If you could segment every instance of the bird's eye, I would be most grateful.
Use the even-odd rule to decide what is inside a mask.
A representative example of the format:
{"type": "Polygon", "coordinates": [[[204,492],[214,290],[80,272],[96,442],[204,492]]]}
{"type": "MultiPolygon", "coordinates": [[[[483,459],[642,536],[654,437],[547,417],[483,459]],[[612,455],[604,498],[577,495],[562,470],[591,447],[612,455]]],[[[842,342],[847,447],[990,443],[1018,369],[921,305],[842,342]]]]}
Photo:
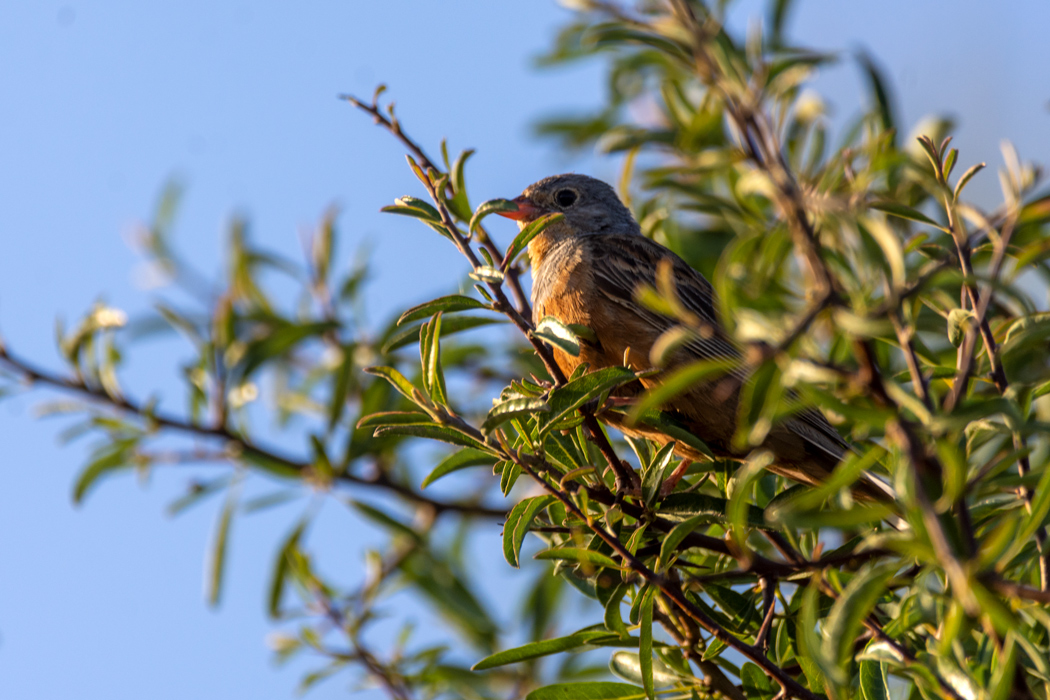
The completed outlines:
{"type": "Polygon", "coordinates": [[[555,194],[555,200],[558,205],[566,208],[571,206],[577,201],[577,194],[573,190],[567,189],[562,189],[555,194]]]}

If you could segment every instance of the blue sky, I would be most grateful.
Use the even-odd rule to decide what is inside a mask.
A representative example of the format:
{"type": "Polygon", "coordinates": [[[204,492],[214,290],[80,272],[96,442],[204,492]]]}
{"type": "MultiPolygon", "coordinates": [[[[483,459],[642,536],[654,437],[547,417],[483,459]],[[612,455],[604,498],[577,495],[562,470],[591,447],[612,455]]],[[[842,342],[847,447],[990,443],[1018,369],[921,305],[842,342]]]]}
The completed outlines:
{"type": "MultiPolygon", "coordinates": [[[[572,157],[532,139],[529,126],[539,115],[587,108],[601,99],[603,79],[594,66],[537,73],[531,62],[567,13],[553,2],[420,1],[275,3],[187,0],[65,2],[0,0],[0,331],[15,350],[55,368],[54,317],[77,318],[97,297],[133,312],[148,307],[128,233],[149,216],[164,182],[178,177],[187,189],[177,228],[178,243],[205,271],[218,269],[224,224],[237,212],[249,217],[255,239],[290,256],[299,256],[299,230],[310,227],[331,203],[340,205],[344,262],[366,241],[375,252],[370,314],[377,323],[393,310],[448,291],[449,282],[426,269],[464,269],[455,250],[414,222],[378,214],[378,209],[404,193],[419,194],[397,144],[335,96],[345,91],[367,96],[378,82],[388,83],[405,125],[432,153],[443,136],[453,149],[478,148],[469,173],[473,201],[514,194],[541,176],[571,168],[610,178],[614,167],[601,159],[572,157]]],[[[7,698],[290,698],[303,666],[274,670],[262,638],[270,629],[263,612],[265,583],[277,539],[295,513],[261,515],[238,522],[224,603],[216,612],[202,598],[203,560],[214,511],[207,506],[172,521],[162,508],[187,482],[182,474],[159,475],[144,487],[129,477],[107,482],[74,510],[69,489],[86,447],[55,445],[60,422],[34,418],[35,395],[0,403],[0,696],[7,698]]],[[[998,140],[1009,137],[1027,159],[1050,161],[1050,45],[1045,41],[1050,5],[1039,1],[990,4],[965,1],[855,3],[803,1],[790,26],[799,39],[818,48],[870,49],[895,85],[905,125],[933,112],[955,115],[962,166],[981,160],[998,165],[998,140]]],[[[174,387],[173,377],[153,369],[175,364],[176,350],[150,343],[125,378],[138,397],[174,387]]],[[[830,96],[837,120],[854,114],[864,91],[849,61],[821,76],[816,87],[830,96]]],[[[351,532],[358,549],[332,565],[350,575],[363,540],[356,520],[337,508],[328,508],[318,527],[317,548],[338,547],[351,532]]],[[[499,559],[496,528],[478,550],[494,554],[490,591],[521,585],[499,559]]],[[[333,681],[312,692],[315,699],[345,696],[346,682],[333,681]]],[[[971,189],[991,202],[999,187],[989,174],[971,189]]],[[[741,22],[760,5],[746,1],[735,16],[741,22]]]]}

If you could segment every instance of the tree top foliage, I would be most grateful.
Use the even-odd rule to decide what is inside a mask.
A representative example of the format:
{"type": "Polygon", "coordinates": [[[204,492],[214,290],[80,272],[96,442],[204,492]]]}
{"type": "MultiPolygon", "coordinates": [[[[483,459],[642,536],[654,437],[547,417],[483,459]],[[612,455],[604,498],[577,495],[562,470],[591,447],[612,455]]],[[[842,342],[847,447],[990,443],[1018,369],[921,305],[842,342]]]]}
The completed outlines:
{"type": "MultiPolygon", "coordinates": [[[[533,317],[523,282],[529,241],[552,221],[542,218],[502,248],[488,231],[486,217],[514,206],[500,199],[473,205],[467,194],[467,151],[452,159],[444,143],[433,159],[377,94],[369,101],[345,97],[404,145],[421,196],[400,197],[385,210],[417,219],[464,254],[462,270],[432,270],[460,292],[422,303],[376,330],[361,323],[366,266],[342,272],[335,263],[335,213],[326,214],[312,236],[305,264],[284,260],[254,246],[239,223],[230,226],[227,275],[207,288],[175,247],[171,229],[179,192],[167,191],[147,236],[149,256],[202,301],[195,310],[160,300],[154,317],[129,321],[117,310],[98,304],[75,328],[59,330],[66,371],[45,371],[0,344],[0,361],[13,389],[23,380],[59,388],[79,400],[68,436],[90,434],[97,442],[73,489],[77,501],[116,471],[152,472],[173,464],[208,464],[216,469],[171,506],[173,512],[219,498],[208,595],[218,603],[231,524],[242,513],[294,502],[301,512],[277,547],[267,599],[278,657],[310,652],[321,661],[303,687],[349,669],[393,697],[664,698],[1050,698],[1050,588],[1046,529],[1050,508],[1050,315],[1039,300],[1050,280],[1050,194],[1039,188],[1039,171],[1005,147],[1001,203],[991,210],[972,203],[966,185],[989,174],[952,147],[947,120],[927,122],[922,133],[907,137],[876,64],[862,56],[871,103],[841,134],[833,134],[823,101],[806,86],[816,71],[839,56],[793,45],[783,31],[790,2],[772,1],[766,25],[739,36],[726,29],[724,2],[643,2],[637,6],[582,0],[542,62],[600,61],[608,71],[608,100],[593,114],[546,120],[538,129],[546,137],[620,158],[619,190],[647,236],[672,249],[712,281],[726,329],[746,352],[738,368],[707,359],[677,368],[628,407],[608,402],[609,393],[640,377],[629,365],[563,375],[553,363],[552,348],[576,353],[588,330],[533,317]],[[667,446],[604,429],[602,419],[639,421],[701,451],[707,448],[662,409],[674,396],[743,366],[747,373],[736,416],[738,442],[755,447],[744,459],[686,462],[667,446]],[[823,486],[804,486],[768,472],[762,436],[802,408],[819,408],[853,447],[823,486]],[[167,414],[123,389],[118,371],[132,339],[163,326],[177,331],[193,351],[185,367],[185,411],[167,414]],[[345,503],[389,539],[368,558],[358,581],[331,581],[309,541],[313,519],[322,498],[345,503]],[[477,594],[480,565],[472,541],[485,542],[484,556],[533,570],[517,627],[502,624],[512,604],[492,612],[477,594]],[[446,621],[439,647],[419,643],[409,626],[392,642],[389,596],[406,589],[446,621]],[[856,499],[851,488],[869,472],[891,484],[893,499],[856,499]],[[275,274],[299,284],[299,297],[279,300],[267,285],[275,274]],[[270,425],[294,435],[300,449],[277,448],[270,425]],[[452,446],[437,457],[418,446],[426,439],[452,446]]],[[[664,345],[702,332],[666,284],[637,291],[639,302],[675,320],[664,345]]]]}

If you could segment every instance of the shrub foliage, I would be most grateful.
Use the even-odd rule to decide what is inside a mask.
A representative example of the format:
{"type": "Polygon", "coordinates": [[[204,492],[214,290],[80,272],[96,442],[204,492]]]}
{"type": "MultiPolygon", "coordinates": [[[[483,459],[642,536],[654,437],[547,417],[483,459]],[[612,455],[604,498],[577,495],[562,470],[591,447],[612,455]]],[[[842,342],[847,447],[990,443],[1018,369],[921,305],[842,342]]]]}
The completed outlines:
{"type": "MultiPolygon", "coordinates": [[[[986,175],[951,146],[950,123],[935,120],[905,139],[878,68],[861,56],[872,103],[841,135],[832,134],[822,100],[805,87],[816,69],[838,57],[791,45],[782,30],[790,3],[772,2],[766,30],[736,36],[725,27],[723,3],[647,2],[636,8],[585,0],[543,61],[601,60],[608,70],[609,99],[596,114],[548,119],[539,131],[571,147],[592,147],[621,159],[620,189],[647,235],[671,248],[712,279],[728,331],[749,351],[737,420],[739,445],[760,445],[771,426],[805,405],[822,409],[855,448],[822,487],[804,487],[764,471],[767,454],[683,465],[670,449],[603,429],[603,412],[626,412],[704,450],[660,408],[671,397],[728,369],[706,360],[675,371],[631,407],[608,403],[609,392],[638,378],[628,366],[562,376],[552,364],[551,347],[578,350],[579,332],[548,319],[535,328],[523,283],[527,242],[547,221],[536,222],[501,250],[484,219],[508,207],[505,199],[470,205],[463,155],[431,160],[380,100],[347,99],[403,143],[425,197],[402,197],[386,210],[417,219],[462,252],[475,291],[424,302],[376,333],[361,322],[363,266],[341,275],[333,268],[334,213],[320,223],[303,266],[254,248],[240,223],[231,227],[228,272],[196,312],[162,301],[155,317],[180,333],[194,350],[185,368],[187,410],[173,415],[127,396],[117,378],[126,340],[122,313],[99,305],[59,341],[71,371],[52,374],[3,347],[0,358],[9,377],[51,385],[84,399],[74,433],[92,433],[99,441],[74,488],[79,501],[107,474],[187,462],[227,464],[212,478],[194,482],[172,511],[221,495],[212,555],[211,598],[218,601],[230,523],[245,512],[297,500],[306,505],[277,550],[268,607],[283,628],[272,640],[279,657],[310,651],[324,660],[304,686],[351,667],[394,697],[665,698],[1050,697],[1050,599],[1046,529],[1050,507],[1050,371],[1047,359],[1050,317],[1035,300],[1050,279],[1050,195],[1037,192],[1038,171],[1005,148],[1001,204],[991,210],[971,203],[968,184],[986,175]],[[388,537],[357,582],[334,582],[320,574],[308,538],[319,497],[343,501],[388,537]],[[528,586],[521,629],[505,630],[477,594],[479,567],[464,547],[474,535],[518,568],[531,533],[542,568],[528,586]],[[373,649],[369,629],[390,629],[386,597],[406,587],[447,621],[442,647],[421,646],[408,630],[387,649],[373,649]],[[854,500],[850,487],[868,471],[892,484],[893,500],[854,500]],[[279,449],[253,423],[281,424],[304,445],[298,452],[279,449]],[[285,274],[302,290],[294,304],[278,302],[265,280],[285,274]],[[420,437],[453,445],[436,460],[418,448],[420,437]],[[624,459],[639,474],[638,488],[623,489],[624,459]],[[262,375],[273,414],[255,407],[262,375]],[[571,633],[558,621],[570,608],[581,628],[571,633]],[[671,491],[662,487],[679,466],[684,476],[671,491]]],[[[178,284],[201,292],[197,274],[174,251],[169,230],[178,192],[169,191],[146,238],[149,255],[178,284]]],[[[643,302],[679,320],[666,343],[697,331],[666,288],[637,290],[643,302]]]]}

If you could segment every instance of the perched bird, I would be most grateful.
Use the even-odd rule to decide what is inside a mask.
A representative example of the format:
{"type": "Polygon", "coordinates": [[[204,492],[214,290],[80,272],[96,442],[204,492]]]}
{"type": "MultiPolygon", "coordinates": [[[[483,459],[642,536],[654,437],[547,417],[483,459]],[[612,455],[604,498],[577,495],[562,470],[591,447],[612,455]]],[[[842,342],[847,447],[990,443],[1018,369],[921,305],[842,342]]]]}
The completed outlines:
{"type": "MultiPolygon", "coordinates": [[[[534,322],[551,315],[566,324],[586,325],[594,336],[582,340],[578,358],[555,347],[554,358],[567,377],[584,361],[593,369],[629,364],[634,370],[651,370],[650,351],[657,338],[680,322],[638,303],[636,291],[643,285],[655,286],[659,267],[669,265],[680,303],[698,319],[701,332],[672,353],[664,368],[668,371],[700,359],[741,357],[741,349],[725,331],[717,315],[712,284],[673,252],[642,235],[638,224],[609,184],[584,175],[564,174],[546,178],[527,187],[514,201],[519,209],[502,214],[523,226],[548,213],[561,213],[564,218],[551,224],[529,244],[533,282],[532,295],[534,322]]],[[[774,455],[771,472],[814,486],[823,482],[850,447],[819,412],[809,408],[772,427],[761,444],[774,455]]],[[[663,409],[708,445],[717,457],[742,458],[748,452],[733,444],[740,387],[747,379],[746,368],[739,368],[737,381],[713,380],[701,383],[674,397],[663,409]]],[[[617,415],[604,411],[599,417],[630,435],[643,435],[666,445],[670,437],[646,426],[627,426],[617,415]]],[[[660,373],[620,390],[620,399],[660,383],[660,373]]],[[[696,460],[707,459],[701,452],[680,443],[675,448],[681,456],[696,460]]],[[[861,492],[880,488],[863,484],[861,492]]]]}

